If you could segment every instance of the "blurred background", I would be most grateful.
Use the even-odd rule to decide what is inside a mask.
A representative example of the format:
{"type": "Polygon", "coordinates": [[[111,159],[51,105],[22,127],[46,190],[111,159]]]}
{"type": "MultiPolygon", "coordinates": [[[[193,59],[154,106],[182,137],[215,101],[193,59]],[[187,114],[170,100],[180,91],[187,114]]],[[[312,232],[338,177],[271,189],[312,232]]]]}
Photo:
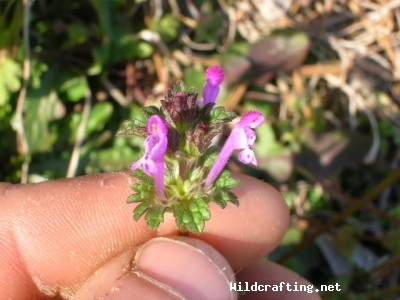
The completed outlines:
{"type": "MultiPolygon", "coordinates": [[[[255,150],[259,163],[257,167],[242,166],[234,157],[227,166],[232,170],[246,173],[270,183],[282,193],[291,211],[291,225],[281,245],[267,258],[281,263],[309,279],[314,285],[339,283],[342,290],[323,293],[323,299],[400,299],[400,166],[400,1],[394,0],[236,0],[170,0],[166,1],[82,0],[0,0],[0,180],[11,182],[37,182],[52,179],[127,169],[144,142],[139,138],[114,137],[123,120],[141,117],[140,108],[145,105],[156,105],[173,83],[180,81],[200,92],[204,81],[204,71],[209,65],[222,64],[226,73],[226,80],[218,102],[239,114],[255,108],[265,114],[267,122],[258,129],[255,150]]],[[[230,134],[227,126],[221,138],[230,134]]]]}

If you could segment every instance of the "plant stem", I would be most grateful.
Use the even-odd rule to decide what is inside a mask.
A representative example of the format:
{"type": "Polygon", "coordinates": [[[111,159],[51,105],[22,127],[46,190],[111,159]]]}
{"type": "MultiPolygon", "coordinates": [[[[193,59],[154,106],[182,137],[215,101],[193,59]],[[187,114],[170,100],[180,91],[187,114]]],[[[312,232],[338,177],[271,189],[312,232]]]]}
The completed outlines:
{"type": "Polygon", "coordinates": [[[185,225],[184,227],[179,229],[178,235],[181,236],[189,236],[189,232],[186,227],[185,225]]]}

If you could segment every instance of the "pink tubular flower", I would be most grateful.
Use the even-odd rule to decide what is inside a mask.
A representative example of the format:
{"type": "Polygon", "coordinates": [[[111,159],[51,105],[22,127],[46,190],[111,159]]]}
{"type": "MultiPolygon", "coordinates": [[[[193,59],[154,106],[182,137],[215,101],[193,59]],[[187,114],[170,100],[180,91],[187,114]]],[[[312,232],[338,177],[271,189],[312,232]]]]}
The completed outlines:
{"type": "Polygon", "coordinates": [[[154,176],[156,190],[157,194],[160,199],[165,199],[164,186],[164,167],[165,169],[164,157],[167,147],[168,142],[167,137],[167,128],[165,123],[163,119],[157,115],[152,115],[148,120],[147,125],[147,129],[149,136],[145,140],[145,155],[131,166],[130,170],[135,170],[143,165],[143,170],[146,174],[154,176]]]}
{"type": "Polygon", "coordinates": [[[208,175],[205,184],[205,189],[208,189],[220,173],[234,150],[243,150],[239,153],[238,158],[242,163],[247,164],[251,163],[257,166],[257,162],[252,147],[256,138],[254,131],[252,129],[259,127],[264,121],[264,116],[260,113],[256,111],[248,111],[243,117],[233,128],[231,133],[223,147],[208,175]]]}
{"type": "Polygon", "coordinates": [[[203,92],[203,104],[205,105],[209,103],[214,103],[218,95],[220,90],[220,86],[224,78],[224,74],[222,68],[219,66],[215,65],[210,67],[206,70],[206,81],[204,85],[203,92]]]}

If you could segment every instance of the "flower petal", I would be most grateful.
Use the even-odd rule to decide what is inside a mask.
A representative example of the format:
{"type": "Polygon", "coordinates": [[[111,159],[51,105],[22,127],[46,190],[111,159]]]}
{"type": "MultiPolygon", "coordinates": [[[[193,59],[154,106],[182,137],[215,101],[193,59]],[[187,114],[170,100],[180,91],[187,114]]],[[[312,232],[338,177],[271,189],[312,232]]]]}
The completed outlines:
{"type": "Polygon", "coordinates": [[[245,164],[249,164],[251,163],[255,165],[257,165],[257,162],[254,153],[250,148],[247,148],[245,149],[239,153],[238,157],[239,161],[240,161],[245,164]]]}
{"type": "Polygon", "coordinates": [[[144,161],[144,157],[143,157],[131,165],[130,170],[133,171],[137,169],[142,165],[144,161]]]}
{"type": "Polygon", "coordinates": [[[154,115],[150,117],[147,122],[147,130],[151,135],[155,135],[166,136],[167,134],[167,127],[164,120],[159,116],[158,115],[154,115]]]}
{"type": "Polygon", "coordinates": [[[216,65],[212,65],[214,66],[210,66],[206,71],[206,81],[210,82],[213,85],[220,85],[222,82],[224,78],[224,74],[223,70],[220,66],[216,65]]]}
{"type": "Polygon", "coordinates": [[[147,158],[147,160],[145,157],[143,164],[143,170],[146,174],[150,175],[154,175],[157,171],[156,165],[154,161],[151,159],[147,158]]]}
{"type": "Polygon", "coordinates": [[[251,163],[257,166],[257,161],[251,147],[254,143],[256,138],[256,133],[250,128],[258,128],[264,121],[264,116],[260,113],[256,111],[250,111],[244,115],[242,119],[234,126],[230,135],[221,150],[220,154],[219,154],[206,179],[204,187],[207,190],[222,171],[229,158],[234,150],[242,150],[238,157],[241,162],[247,164],[251,163]]]}
{"type": "Polygon", "coordinates": [[[246,127],[245,126],[244,131],[248,145],[253,145],[256,139],[256,135],[254,131],[248,127],[246,127]]]}
{"type": "Polygon", "coordinates": [[[145,152],[145,156],[133,164],[130,169],[133,171],[143,165],[143,171],[148,175],[153,176],[157,194],[161,200],[165,200],[164,185],[164,170],[165,166],[164,157],[168,144],[167,135],[167,127],[165,122],[159,115],[153,115],[148,119],[146,127],[149,134],[145,140],[144,144],[145,152]]]}
{"type": "Polygon", "coordinates": [[[220,90],[220,86],[224,78],[224,74],[222,68],[219,66],[210,66],[206,71],[206,81],[203,88],[203,104],[205,105],[209,103],[213,103],[215,102],[220,90]]]}
{"type": "Polygon", "coordinates": [[[164,156],[167,148],[168,143],[167,136],[167,128],[165,123],[163,119],[157,115],[153,115],[148,119],[147,126],[147,130],[150,134],[145,141],[145,152],[150,155],[151,159],[159,160],[164,156]]]}
{"type": "Polygon", "coordinates": [[[251,128],[256,128],[260,126],[264,121],[265,119],[263,115],[259,112],[255,111],[249,111],[244,115],[237,125],[242,126],[240,127],[248,126],[251,128]]]}

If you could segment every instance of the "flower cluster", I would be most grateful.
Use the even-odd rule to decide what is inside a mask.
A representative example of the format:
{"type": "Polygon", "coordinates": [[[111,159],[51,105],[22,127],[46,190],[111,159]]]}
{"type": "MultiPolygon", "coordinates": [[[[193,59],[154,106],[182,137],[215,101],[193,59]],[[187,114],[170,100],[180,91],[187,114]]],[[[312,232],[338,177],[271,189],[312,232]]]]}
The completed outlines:
{"type": "Polygon", "coordinates": [[[256,138],[254,130],[264,122],[264,116],[256,111],[247,112],[233,128],[231,133],[221,150],[214,146],[210,146],[213,138],[221,132],[222,127],[236,117],[235,113],[225,111],[224,107],[216,107],[215,104],[224,76],[222,69],[218,66],[213,66],[207,69],[202,98],[197,101],[197,95],[193,89],[187,90],[183,83],[176,84],[161,102],[161,107],[149,106],[142,109],[146,122],[135,119],[125,121],[116,135],[137,135],[145,138],[143,156],[130,166],[134,176],[141,181],[133,185],[134,194],[128,198],[128,202],[139,203],[134,210],[134,219],[138,220],[143,214],[150,228],[155,229],[164,219],[164,212],[173,212],[178,227],[183,232],[201,233],[206,221],[210,219],[208,204],[212,201],[224,208],[228,201],[238,205],[237,197],[229,190],[239,185],[239,181],[231,176],[229,172],[223,170],[234,150],[240,150],[238,158],[241,163],[258,165],[252,147],[256,138]]]}

